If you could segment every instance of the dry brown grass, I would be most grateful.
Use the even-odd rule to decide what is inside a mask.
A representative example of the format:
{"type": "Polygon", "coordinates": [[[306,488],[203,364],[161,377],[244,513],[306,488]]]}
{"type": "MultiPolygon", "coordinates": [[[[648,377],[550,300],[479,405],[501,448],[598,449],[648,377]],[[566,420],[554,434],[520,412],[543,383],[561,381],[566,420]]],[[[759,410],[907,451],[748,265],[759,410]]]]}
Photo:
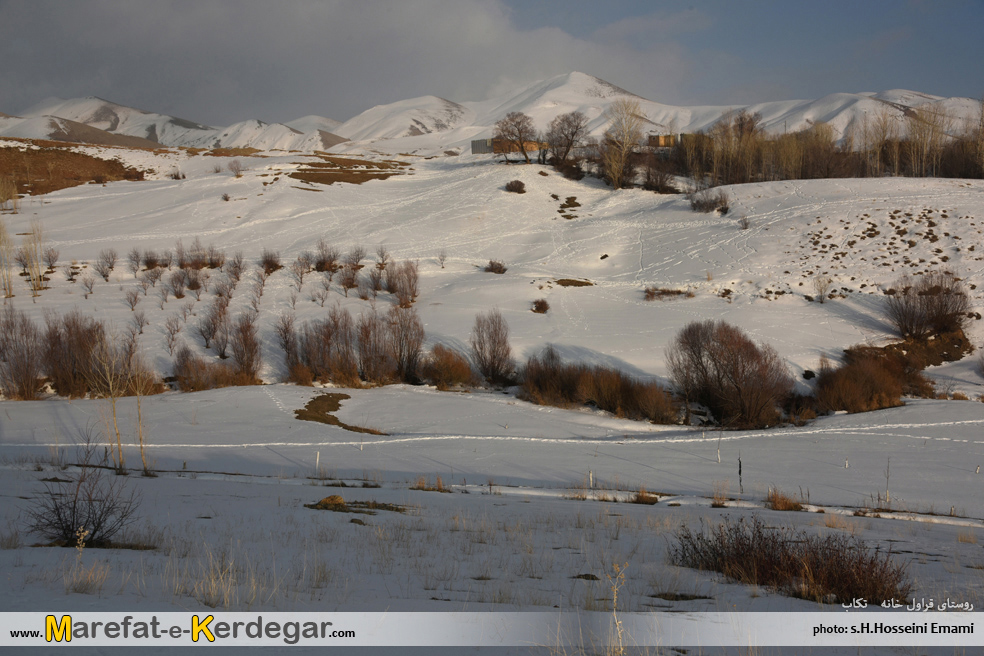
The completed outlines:
{"type": "Polygon", "coordinates": [[[395,175],[403,174],[409,163],[393,160],[375,161],[336,157],[325,154],[319,154],[321,162],[304,162],[297,171],[289,173],[289,177],[311,183],[328,185],[338,182],[353,184],[361,184],[369,180],[384,180],[395,175]]]}
{"type": "Polygon", "coordinates": [[[726,503],[729,499],[728,494],[730,483],[727,481],[715,481],[713,484],[712,501],[711,508],[721,508],[725,507],[726,503]]]}
{"type": "Polygon", "coordinates": [[[241,147],[237,148],[215,148],[204,152],[203,155],[207,156],[224,157],[243,157],[256,156],[256,154],[262,152],[258,149],[249,147],[241,147]]]}
{"type": "Polygon", "coordinates": [[[434,491],[444,493],[451,493],[452,489],[444,484],[442,478],[436,475],[434,484],[430,484],[426,476],[420,476],[410,487],[411,490],[426,491],[434,491]]]}
{"type": "Polygon", "coordinates": [[[565,278],[554,281],[557,285],[564,287],[580,287],[593,286],[593,283],[588,280],[572,279],[565,278]]]}
{"type": "Polygon", "coordinates": [[[767,504],[772,510],[783,511],[803,511],[803,505],[782,492],[777,488],[771,488],[768,493],[767,500],[767,504]]]}
{"type": "Polygon", "coordinates": [[[975,532],[969,530],[967,531],[960,531],[958,534],[958,542],[962,543],[971,544],[977,544],[978,540],[975,532]]]}
{"type": "Polygon", "coordinates": [[[688,298],[692,298],[696,295],[692,291],[687,290],[664,288],[658,288],[650,286],[644,289],[645,300],[649,301],[660,300],[665,300],[682,297],[688,298]]]}
{"type": "Polygon", "coordinates": [[[657,495],[649,493],[644,487],[640,487],[640,489],[629,498],[629,503],[645,505],[654,505],[658,503],[659,499],[657,495]]]}
{"type": "Polygon", "coordinates": [[[78,145],[40,140],[23,140],[24,148],[14,147],[0,148],[0,171],[4,171],[4,177],[12,176],[20,195],[39,195],[92,182],[100,183],[123,180],[143,180],[144,171],[126,167],[118,161],[98,158],[72,151],[78,145]]]}

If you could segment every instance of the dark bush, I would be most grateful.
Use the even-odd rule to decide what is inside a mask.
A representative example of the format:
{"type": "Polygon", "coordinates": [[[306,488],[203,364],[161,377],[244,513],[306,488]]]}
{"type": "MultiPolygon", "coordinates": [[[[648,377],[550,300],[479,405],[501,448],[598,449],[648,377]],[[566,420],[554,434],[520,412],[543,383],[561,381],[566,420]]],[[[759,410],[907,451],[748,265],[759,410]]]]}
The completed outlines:
{"type": "Polygon", "coordinates": [[[360,375],[363,380],[373,384],[385,384],[393,381],[396,377],[396,365],[389,347],[389,323],[374,310],[368,313],[360,314],[356,327],[358,342],[358,366],[360,375]]]}
{"type": "Polygon", "coordinates": [[[440,390],[444,391],[456,386],[464,386],[473,385],[476,381],[475,375],[467,358],[458,351],[440,344],[436,344],[424,362],[421,371],[422,379],[434,385],[440,390]]]}
{"type": "Polygon", "coordinates": [[[670,394],[657,384],[638,381],[613,368],[563,363],[553,347],[548,346],[542,353],[529,358],[521,373],[521,398],[537,404],[569,408],[582,405],[591,405],[620,417],[637,420],[647,420],[656,423],[673,423],[677,420],[678,409],[670,394]]]}
{"type": "Polygon", "coordinates": [[[526,192],[525,185],[522,181],[518,180],[514,180],[509,182],[505,185],[505,190],[509,192],[517,193],[521,194],[526,192]]]}
{"type": "Polygon", "coordinates": [[[688,199],[692,210],[696,212],[709,213],[718,210],[723,214],[727,213],[729,209],[729,195],[722,189],[705,189],[700,191],[688,194],[688,199]]]}
{"type": "Polygon", "coordinates": [[[263,269],[264,273],[268,275],[282,268],[280,254],[278,251],[273,251],[268,249],[264,249],[261,254],[260,261],[261,268],[263,269]]]}
{"type": "Polygon", "coordinates": [[[578,181],[584,178],[585,174],[583,170],[581,169],[579,161],[570,160],[566,161],[558,161],[554,164],[554,168],[563,175],[566,179],[578,181]]]}
{"type": "Polygon", "coordinates": [[[759,347],[740,329],[725,322],[708,321],[688,323],[678,334],[666,353],[667,363],[674,383],[688,405],[688,422],[689,418],[689,403],[697,402],[707,406],[722,425],[737,428],[761,428],[773,425],[779,420],[778,408],[792,389],[793,381],[777,352],[770,346],[759,347]]]}
{"type": "Polygon", "coordinates": [[[505,266],[503,262],[496,260],[490,260],[488,264],[485,267],[483,271],[498,274],[503,274],[507,271],[507,267],[505,266]]]}
{"type": "Polygon", "coordinates": [[[535,313],[546,314],[549,310],[549,304],[546,299],[538,299],[533,302],[532,311],[535,313]]]}
{"type": "Polygon", "coordinates": [[[705,531],[694,532],[684,525],[676,534],[677,544],[670,547],[670,560],[675,565],[721,573],[744,584],[770,587],[787,595],[823,603],[840,603],[862,598],[873,604],[892,599],[907,599],[912,587],[907,575],[907,564],[896,562],[890,552],[870,547],[857,537],[842,534],[810,535],[805,532],[795,533],[790,528],[770,528],[754,517],[750,522],[742,518],[736,522],[729,520],[705,531]]]}

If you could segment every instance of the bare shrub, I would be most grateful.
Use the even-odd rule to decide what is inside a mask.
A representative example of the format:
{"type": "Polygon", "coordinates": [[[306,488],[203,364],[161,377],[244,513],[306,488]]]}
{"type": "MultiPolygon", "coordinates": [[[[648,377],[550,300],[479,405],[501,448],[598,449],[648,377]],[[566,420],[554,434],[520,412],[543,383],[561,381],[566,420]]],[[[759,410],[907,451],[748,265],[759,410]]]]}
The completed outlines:
{"type": "Polygon", "coordinates": [[[15,310],[9,303],[0,313],[0,390],[7,399],[34,400],[38,398],[41,386],[41,375],[44,358],[44,352],[41,332],[32,320],[23,313],[15,310]]]}
{"type": "MultiPolygon", "coordinates": [[[[201,270],[190,269],[184,272],[186,287],[188,291],[194,294],[196,300],[200,300],[202,292],[206,290],[209,279],[209,275],[207,271],[201,270]]],[[[179,298],[176,293],[175,298],[179,298]]]]}
{"type": "Polygon", "coordinates": [[[708,213],[718,210],[722,214],[726,214],[729,209],[729,195],[722,189],[704,189],[687,195],[692,210],[696,212],[708,213]]]}
{"type": "Polygon", "coordinates": [[[888,296],[886,304],[886,314],[903,338],[923,339],[931,334],[938,335],[963,329],[966,325],[971,307],[969,297],[963,283],[949,271],[939,271],[926,274],[914,282],[909,276],[903,276],[897,280],[888,296]]]}
{"type": "Polygon", "coordinates": [[[140,291],[134,288],[126,291],[124,295],[124,304],[128,306],[134,312],[135,306],[140,302],[140,291]]]}
{"type": "Polygon", "coordinates": [[[381,270],[386,268],[387,264],[390,262],[391,258],[390,254],[386,246],[381,244],[376,249],[377,262],[376,267],[381,270]]]}
{"type": "Polygon", "coordinates": [[[359,278],[358,269],[347,264],[341,271],[339,283],[343,290],[344,294],[347,298],[349,289],[357,288],[359,284],[359,278]]]}
{"type": "Polygon", "coordinates": [[[389,323],[389,342],[391,354],[396,364],[396,372],[400,380],[410,383],[415,383],[419,381],[418,371],[425,334],[424,329],[415,309],[411,308],[392,307],[388,315],[389,323]]]}
{"type": "Polygon", "coordinates": [[[57,482],[45,482],[44,488],[26,509],[28,530],[51,542],[67,546],[110,546],[112,538],[135,521],[140,502],[136,493],[128,489],[126,476],[107,476],[107,470],[96,462],[97,446],[87,428],[77,448],[76,466],[61,473],[57,482]]]}
{"type": "Polygon", "coordinates": [[[503,274],[507,271],[507,267],[505,266],[503,262],[496,260],[490,260],[488,264],[485,266],[484,271],[486,272],[498,274],[503,274]]]}
{"type": "Polygon", "coordinates": [[[821,359],[817,380],[816,398],[820,409],[827,412],[841,410],[853,413],[870,411],[903,405],[901,398],[903,391],[902,381],[890,369],[886,360],[874,357],[863,357],[838,368],[833,368],[825,358],[821,359]]]}
{"type": "Polygon", "coordinates": [[[94,353],[94,349],[106,339],[104,324],[94,318],[74,310],[60,317],[52,312],[46,313],[45,318],[44,348],[43,355],[44,368],[53,387],[58,395],[74,398],[81,398],[90,393],[94,353]]]}
{"type": "Polygon", "coordinates": [[[521,398],[538,404],[562,407],[572,407],[587,404],[621,417],[638,420],[647,420],[656,423],[672,423],[677,420],[678,410],[670,394],[655,383],[648,383],[636,380],[614,368],[563,363],[551,345],[542,352],[529,358],[521,373],[521,398]]]}
{"type": "Polygon", "coordinates": [[[447,252],[445,248],[442,248],[438,253],[437,258],[440,265],[443,270],[445,267],[445,263],[447,259],[447,252]]]}
{"type": "Polygon", "coordinates": [[[260,261],[260,265],[263,271],[267,276],[282,268],[280,256],[279,252],[268,249],[264,249],[261,254],[260,261]]]}
{"type": "Polygon", "coordinates": [[[299,361],[298,350],[298,339],[295,327],[296,323],[296,315],[292,312],[286,312],[279,315],[275,326],[275,330],[280,348],[284,351],[286,368],[290,371],[299,361]]]}
{"type": "Polygon", "coordinates": [[[213,245],[209,244],[205,251],[205,262],[208,268],[213,269],[222,269],[226,261],[226,256],[224,252],[213,245]]]}
{"type": "Polygon", "coordinates": [[[256,382],[261,365],[261,349],[256,322],[256,315],[248,311],[241,314],[232,326],[230,344],[233,361],[237,375],[245,379],[256,382]]]}
{"type": "Polygon", "coordinates": [[[396,375],[396,365],[389,348],[389,325],[385,318],[373,311],[360,314],[356,327],[358,343],[358,367],[362,379],[373,384],[385,384],[395,379],[396,375]]]}
{"type": "Polygon", "coordinates": [[[476,377],[468,360],[463,354],[451,348],[437,343],[432,349],[429,355],[424,361],[421,371],[421,378],[434,385],[440,390],[444,391],[457,386],[467,386],[475,384],[476,377]]]}
{"type": "Polygon", "coordinates": [[[505,186],[505,190],[508,192],[522,194],[526,192],[525,185],[522,181],[518,180],[514,180],[509,182],[505,186]]]}
{"type": "Polygon", "coordinates": [[[329,281],[338,267],[338,261],[340,256],[338,248],[330,244],[323,238],[318,241],[314,263],[314,267],[316,271],[329,274],[329,281]]]}
{"type": "Polygon", "coordinates": [[[226,320],[226,315],[227,301],[221,299],[225,298],[220,296],[204,311],[199,315],[198,332],[203,339],[205,348],[209,348],[212,341],[219,332],[222,325],[226,320]]]}
{"type": "Polygon", "coordinates": [[[474,360],[479,371],[485,380],[494,385],[503,385],[510,382],[510,378],[515,366],[511,356],[511,348],[509,344],[509,330],[508,325],[499,310],[495,308],[486,313],[477,314],[470,342],[474,360]]]}
{"type": "Polygon", "coordinates": [[[244,166],[240,160],[231,160],[227,165],[228,170],[233,173],[236,178],[241,178],[244,170],[244,166]]]}
{"type": "Polygon", "coordinates": [[[164,329],[166,341],[166,345],[169,355],[173,356],[175,348],[178,342],[178,335],[181,330],[182,322],[180,318],[177,314],[173,314],[166,319],[164,325],[164,329]]]}
{"type": "Polygon", "coordinates": [[[667,288],[658,288],[654,286],[647,286],[644,290],[644,297],[646,301],[660,300],[660,301],[683,297],[688,298],[692,298],[696,295],[690,290],[667,288]]]}
{"type": "Polygon", "coordinates": [[[357,387],[359,381],[358,370],[354,350],[355,339],[353,322],[350,313],[336,305],[331,308],[326,318],[313,321],[305,325],[299,336],[299,361],[308,368],[315,379],[324,382],[333,382],[339,385],[357,387]]]}
{"type": "Polygon", "coordinates": [[[139,334],[143,334],[143,328],[150,324],[143,311],[135,311],[132,316],[131,323],[132,328],[139,334]]]}
{"type": "Polygon", "coordinates": [[[57,248],[49,246],[44,249],[43,255],[44,261],[49,271],[54,271],[56,265],[60,254],[57,248]]]}
{"type": "Polygon", "coordinates": [[[140,250],[137,248],[132,248],[127,255],[127,269],[136,277],[140,270],[142,258],[140,250]]]}
{"type": "Polygon", "coordinates": [[[549,310],[549,304],[546,299],[538,299],[533,302],[532,311],[535,313],[546,314],[549,310]]]}
{"type": "Polygon", "coordinates": [[[741,329],[722,321],[716,322],[708,320],[703,322],[691,322],[680,331],[666,353],[667,364],[673,381],[687,403],[698,402],[709,408],[721,424],[736,428],[760,428],[775,424],[779,418],[777,408],[791,391],[793,382],[777,352],[770,346],[758,347],[741,329]]]}
{"type": "Polygon", "coordinates": [[[399,264],[392,264],[386,268],[387,284],[388,290],[395,294],[399,306],[405,308],[410,307],[417,297],[419,284],[419,269],[416,261],[406,260],[399,264]]]}
{"type": "Polygon", "coordinates": [[[110,271],[114,270],[118,259],[118,255],[116,249],[111,248],[100,251],[98,262],[104,265],[110,271]]]}
{"type": "Polygon", "coordinates": [[[157,255],[157,251],[145,250],[143,256],[143,261],[144,269],[148,270],[155,269],[160,266],[160,256],[157,255]]]}
{"type": "Polygon", "coordinates": [[[184,298],[186,285],[188,280],[185,270],[178,269],[169,276],[167,286],[170,291],[176,299],[180,299],[184,298]]]}
{"type": "Polygon", "coordinates": [[[310,270],[310,262],[299,257],[289,266],[288,273],[294,286],[299,293],[302,289],[305,276],[310,270]]]}
{"type": "Polygon", "coordinates": [[[747,523],[743,517],[736,522],[729,519],[713,528],[694,532],[684,525],[676,533],[676,544],[670,547],[670,560],[674,565],[719,572],[744,584],[769,587],[787,595],[825,603],[836,603],[862,598],[873,604],[892,599],[905,599],[910,595],[912,587],[907,575],[907,564],[894,561],[891,553],[873,549],[856,537],[843,534],[811,535],[805,532],[795,533],[790,528],[769,528],[756,517],[747,523]]]}
{"type": "Polygon", "coordinates": [[[225,268],[225,270],[231,281],[238,283],[245,269],[245,259],[242,251],[236,251],[225,268]]]}
{"type": "Polygon", "coordinates": [[[81,284],[84,291],[84,298],[87,299],[91,293],[93,293],[95,282],[95,278],[91,274],[85,273],[81,278],[81,284]]]}
{"type": "Polygon", "coordinates": [[[347,265],[357,269],[360,268],[360,264],[367,254],[366,249],[362,246],[355,246],[346,256],[345,260],[347,265]]]}
{"type": "Polygon", "coordinates": [[[191,392],[233,386],[249,385],[255,382],[236,373],[233,368],[221,363],[208,361],[201,357],[196,355],[185,345],[179,349],[174,361],[173,371],[179,390],[191,392]]]}

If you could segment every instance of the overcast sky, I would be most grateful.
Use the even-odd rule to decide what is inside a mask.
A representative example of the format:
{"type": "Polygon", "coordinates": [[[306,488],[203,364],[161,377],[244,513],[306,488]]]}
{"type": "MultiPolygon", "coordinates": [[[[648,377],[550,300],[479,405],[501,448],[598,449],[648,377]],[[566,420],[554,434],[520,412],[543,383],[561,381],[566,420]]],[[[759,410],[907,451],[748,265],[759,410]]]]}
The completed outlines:
{"type": "Polygon", "coordinates": [[[856,92],[904,88],[945,96],[981,97],[984,92],[984,0],[827,0],[820,2],[745,0],[694,0],[687,2],[645,0],[403,0],[388,2],[369,0],[152,0],[0,0],[0,111],[15,114],[50,96],[66,98],[94,95],[127,105],[219,126],[251,118],[272,122],[316,114],[343,121],[375,105],[431,94],[457,101],[479,100],[543,78],[575,70],[595,75],[647,98],[663,103],[733,105],[794,98],[811,99],[837,91],[856,92]]]}

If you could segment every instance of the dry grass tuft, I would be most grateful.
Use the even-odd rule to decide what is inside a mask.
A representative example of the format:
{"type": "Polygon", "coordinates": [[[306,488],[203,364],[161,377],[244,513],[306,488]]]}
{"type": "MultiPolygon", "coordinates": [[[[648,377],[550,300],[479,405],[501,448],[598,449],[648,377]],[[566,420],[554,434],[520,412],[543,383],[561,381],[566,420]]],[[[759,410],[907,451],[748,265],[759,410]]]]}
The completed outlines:
{"type": "Polygon", "coordinates": [[[695,294],[691,290],[687,290],[664,288],[658,288],[651,286],[645,288],[644,295],[646,301],[665,300],[682,297],[689,298],[694,298],[695,294]]]}
{"type": "Polygon", "coordinates": [[[657,495],[649,493],[644,487],[640,487],[640,489],[629,498],[629,503],[645,505],[654,505],[658,503],[659,499],[657,495]]]}
{"type": "Polygon", "coordinates": [[[434,491],[444,493],[450,493],[453,491],[449,486],[445,486],[441,477],[436,475],[434,484],[429,484],[427,477],[421,475],[410,487],[411,490],[426,491],[434,491]]]}
{"type": "Polygon", "coordinates": [[[803,507],[801,503],[784,494],[777,488],[771,488],[768,493],[767,498],[767,504],[772,510],[783,511],[802,511],[803,507]]]}

